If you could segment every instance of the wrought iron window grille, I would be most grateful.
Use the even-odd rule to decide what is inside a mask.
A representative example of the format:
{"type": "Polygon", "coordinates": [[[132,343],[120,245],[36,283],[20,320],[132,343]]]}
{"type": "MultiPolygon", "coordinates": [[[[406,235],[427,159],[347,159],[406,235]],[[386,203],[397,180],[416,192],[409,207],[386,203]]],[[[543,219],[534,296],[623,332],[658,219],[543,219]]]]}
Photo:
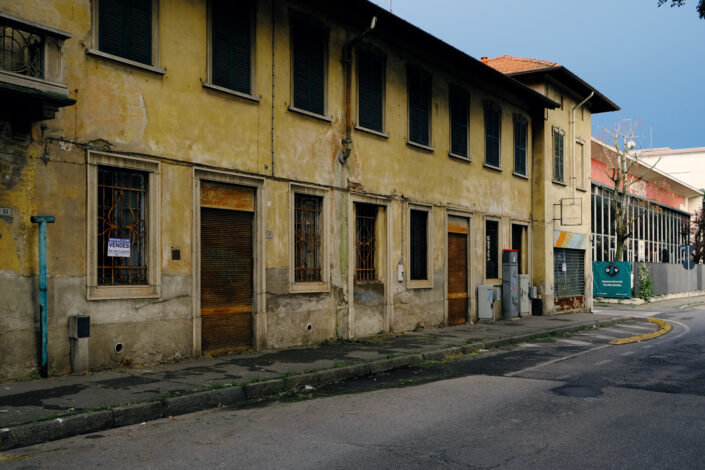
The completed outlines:
{"type": "Polygon", "coordinates": [[[12,24],[4,18],[0,18],[0,70],[36,78],[42,79],[44,74],[43,67],[44,35],[29,28],[19,28],[12,24]]]}

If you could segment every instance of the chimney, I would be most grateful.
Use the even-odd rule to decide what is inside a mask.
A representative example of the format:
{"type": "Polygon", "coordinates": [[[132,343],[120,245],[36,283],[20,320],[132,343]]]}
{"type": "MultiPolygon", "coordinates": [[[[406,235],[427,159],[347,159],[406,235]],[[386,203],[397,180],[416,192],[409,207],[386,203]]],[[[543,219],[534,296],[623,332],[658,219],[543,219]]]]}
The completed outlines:
{"type": "Polygon", "coordinates": [[[487,64],[488,61],[488,57],[486,56],[485,56],[481,57],[481,59],[482,63],[487,64]]]}

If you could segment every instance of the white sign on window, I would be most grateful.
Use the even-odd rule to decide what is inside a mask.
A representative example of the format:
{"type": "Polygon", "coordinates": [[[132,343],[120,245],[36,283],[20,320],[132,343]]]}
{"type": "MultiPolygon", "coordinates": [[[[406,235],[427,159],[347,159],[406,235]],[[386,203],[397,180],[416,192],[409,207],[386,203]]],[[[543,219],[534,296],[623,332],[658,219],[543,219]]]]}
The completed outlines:
{"type": "Polygon", "coordinates": [[[645,261],[645,241],[643,240],[639,240],[638,243],[638,261],[642,262],[645,261]]]}
{"type": "Polygon", "coordinates": [[[109,238],[108,243],[108,250],[107,255],[110,257],[130,257],[130,239],[116,238],[109,238]]]}

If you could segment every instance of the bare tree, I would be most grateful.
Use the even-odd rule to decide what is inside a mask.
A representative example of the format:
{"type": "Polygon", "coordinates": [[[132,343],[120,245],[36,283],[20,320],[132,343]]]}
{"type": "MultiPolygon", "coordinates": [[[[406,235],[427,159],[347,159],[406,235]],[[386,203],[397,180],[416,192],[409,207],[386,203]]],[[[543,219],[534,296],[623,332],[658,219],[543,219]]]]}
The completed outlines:
{"type": "Polygon", "coordinates": [[[695,249],[693,252],[693,261],[696,263],[700,263],[701,261],[705,261],[705,211],[701,209],[695,212],[690,228],[691,239],[693,244],[695,245],[695,249]]]}
{"type": "Polygon", "coordinates": [[[636,125],[632,125],[630,120],[619,122],[614,130],[603,130],[612,146],[611,150],[604,149],[602,157],[606,164],[605,173],[611,182],[614,193],[611,203],[616,239],[615,261],[624,261],[624,245],[632,235],[632,229],[634,224],[646,211],[651,204],[648,200],[639,202],[629,195],[636,193],[631,189],[643,180],[655,167],[659,160],[649,167],[639,160],[639,154],[636,150],[635,135],[636,125]]]}

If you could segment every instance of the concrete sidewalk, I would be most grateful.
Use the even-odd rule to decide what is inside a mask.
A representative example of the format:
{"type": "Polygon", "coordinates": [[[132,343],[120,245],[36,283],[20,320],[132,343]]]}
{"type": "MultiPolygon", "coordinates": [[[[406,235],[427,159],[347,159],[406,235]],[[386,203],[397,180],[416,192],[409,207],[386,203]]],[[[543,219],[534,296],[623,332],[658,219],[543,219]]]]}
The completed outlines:
{"type": "Polygon", "coordinates": [[[501,321],[435,329],[369,338],[355,341],[332,341],[309,347],[246,353],[208,359],[190,360],[147,368],[137,368],[0,384],[0,451],[110,428],[140,423],[145,421],[274,396],[286,390],[302,388],[354,377],[360,377],[454,354],[526,341],[551,334],[573,331],[588,327],[613,325],[628,318],[623,312],[610,314],[609,307],[602,307],[602,314],[569,314],[540,317],[524,317],[516,321],[501,321]]]}

